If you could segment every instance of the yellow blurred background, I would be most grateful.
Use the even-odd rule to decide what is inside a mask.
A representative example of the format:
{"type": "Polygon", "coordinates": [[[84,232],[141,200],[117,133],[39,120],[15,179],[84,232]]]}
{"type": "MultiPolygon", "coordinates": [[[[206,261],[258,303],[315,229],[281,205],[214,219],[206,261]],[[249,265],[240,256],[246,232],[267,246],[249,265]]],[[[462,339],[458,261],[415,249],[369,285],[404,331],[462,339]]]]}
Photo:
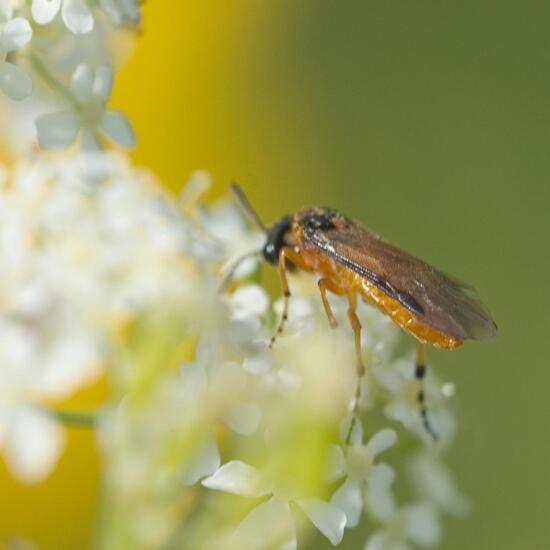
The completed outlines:
{"type": "MultiPolygon", "coordinates": [[[[336,206],[415,254],[475,285],[494,313],[501,332],[495,344],[468,345],[454,353],[430,352],[429,359],[441,377],[457,382],[460,432],[449,460],[464,492],[472,498],[473,512],[467,520],[449,520],[443,549],[550,549],[549,393],[550,371],[547,364],[549,259],[547,239],[550,233],[550,46],[547,28],[550,7],[534,1],[487,3],[477,1],[367,2],[290,1],[174,2],[150,0],[145,4],[143,30],[132,58],[119,74],[112,104],[128,113],[139,138],[134,161],[152,169],[173,191],[180,188],[194,169],[206,169],[215,177],[212,197],[226,192],[229,179],[239,180],[267,222],[311,202],[336,206]]],[[[68,449],[51,478],[35,486],[18,486],[1,466],[0,541],[19,534],[43,549],[82,549],[91,547],[100,472],[92,435],[86,429],[70,429],[68,449]]],[[[106,389],[101,384],[83,392],[66,405],[84,408],[99,404],[106,389]]],[[[345,537],[342,548],[362,548],[364,533],[355,530],[345,537]]]]}

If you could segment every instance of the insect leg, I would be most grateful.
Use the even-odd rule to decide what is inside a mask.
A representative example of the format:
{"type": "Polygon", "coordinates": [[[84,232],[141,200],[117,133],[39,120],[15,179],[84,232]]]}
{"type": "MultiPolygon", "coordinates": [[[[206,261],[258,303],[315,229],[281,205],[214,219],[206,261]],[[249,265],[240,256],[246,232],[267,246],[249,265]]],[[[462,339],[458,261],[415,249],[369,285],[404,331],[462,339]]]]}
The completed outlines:
{"type": "Polygon", "coordinates": [[[284,302],[283,307],[283,313],[276,331],[271,338],[269,346],[270,350],[272,348],[278,336],[283,332],[284,326],[288,317],[288,309],[290,296],[290,292],[286,272],[286,259],[288,255],[292,255],[292,249],[288,247],[282,247],[279,254],[279,260],[278,264],[280,281],[283,293],[283,298],[284,302]]]}
{"type": "Polygon", "coordinates": [[[323,278],[318,281],[318,285],[320,290],[322,301],[324,309],[329,321],[331,328],[337,328],[337,322],[335,318],[330,305],[327,298],[327,290],[331,290],[330,280],[323,278]]]}
{"type": "Polygon", "coordinates": [[[415,370],[415,378],[418,382],[417,399],[421,417],[424,428],[434,441],[438,441],[438,437],[429,420],[427,407],[425,402],[424,381],[426,370],[424,345],[418,342],[417,346],[415,370]]]}
{"type": "Polygon", "coordinates": [[[361,385],[362,379],[365,373],[365,368],[362,361],[361,344],[361,324],[356,312],[357,302],[356,294],[350,294],[348,297],[349,304],[348,315],[354,334],[355,340],[356,362],[357,376],[357,382],[354,400],[353,416],[346,439],[346,443],[349,444],[354,426],[358,419],[360,398],[361,394],[361,385]]]}

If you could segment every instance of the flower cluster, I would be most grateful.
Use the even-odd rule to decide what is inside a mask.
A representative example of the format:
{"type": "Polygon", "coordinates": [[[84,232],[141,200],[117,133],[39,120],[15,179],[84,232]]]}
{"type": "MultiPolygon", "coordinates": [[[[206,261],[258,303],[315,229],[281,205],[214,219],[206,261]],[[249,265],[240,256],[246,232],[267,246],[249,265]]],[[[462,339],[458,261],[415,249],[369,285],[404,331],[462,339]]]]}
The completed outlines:
{"type": "MultiPolygon", "coordinates": [[[[355,387],[353,335],[346,325],[346,305],[335,298],[333,306],[341,328],[329,329],[311,276],[293,276],[288,326],[272,352],[268,350],[269,337],[283,304],[278,299],[273,305],[258,281],[258,262],[252,259],[240,282],[218,299],[213,286],[203,295],[209,306],[209,319],[194,336],[192,349],[177,370],[147,367],[159,373],[156,385],[146,400],[125,399],[105,415],[102,434],[114,504],[115,532],[124,532],[131,542],[153,547],[168,543],[193,548],[297,548],[297,540],[309,534],[311,524],[334,545],[341,543],[346,531],[370,518],[371,534],[365,544],[368,550],[436,546],[442,537],[441,514],[462,514],[466,505],[442,461],[441,453],[451,442],[454,426],[449,399],[433,375],[427,378],[426,391],[432,417],[442,441],[436,446],[423,431],[415,398],[412,357],[394,357],[398,329],[383,316],[363,305],[358,309],[366,333],[363,355],[369,371],[363,386],[362,415],[346,443],[355,387]],[[396,479],[408,486],[411,500],[399,504],[392,487],[396,479]],[[145,533],[138,518],[149,527],[145,533]]],[[[209,209],[197,208],[191,217],[205,243],[218,242],[218,261],[206,260],[206,272],[218,273],[221,265],[259,237],[250,233],[233,204],[224,202],[209,209]]],[[[189,184],[195,191],[205,184],[200,178],[189,184]]],[[[121,391],[127,397],[135,381],[121,391]]],[[[153,344],[158,338],[152,332],[148,337],[153,344]]],[[[197,196],[187,188],[185,196],[197,196]]],[[[156,331],[167,332],[161,324],[156,331]]]]}
{"type": "Polygon", "coordinates": [[[0,389],[0,441],[9,462],[22,478],[32,480],[46,474],[60,453],[63,436],[57,425],[35,405],[63,399],[99,376],[111,361],[118,328],[146,311],[186,301],[196,274],[182,252],[192,238],[184,227],[177,208],[150,176],[131,168],[122,158],[113,158],[114,174],[105,185],[93,185],[84,178],[80,164],[73,159],[19,164],[5,179],[0,190],[0,252],[3,264],[0,289],[0,351],[2,370],[0,389]]]}
{"type": "Polygon", "coordinates": [[[0,0],[0,88],[8,99],[15,102],[30,98],[30,103],[26,101],[26,111],[36,118],[36,131],[27,137],[28,145],[36,138],[43,149],[64,149],[74,143],[79,133],[82,150],[93,154],[101,150],[101,135],[123,148],[133,148],[135,138],[131,126],[123,113],[107,108],[114,80],[114,59],[108,44],[110,35],[136,28],[140,20],[139,0],[102,0],[91,2],[80,0],[34,0],[27,2],[16,0],[0,0]]]}

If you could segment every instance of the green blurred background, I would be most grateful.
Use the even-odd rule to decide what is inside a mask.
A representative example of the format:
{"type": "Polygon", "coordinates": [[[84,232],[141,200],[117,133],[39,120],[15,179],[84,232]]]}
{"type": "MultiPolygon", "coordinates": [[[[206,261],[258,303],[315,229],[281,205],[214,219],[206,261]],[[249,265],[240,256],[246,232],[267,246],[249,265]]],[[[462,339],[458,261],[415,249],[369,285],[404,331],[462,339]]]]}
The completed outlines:
{"type": "MultiPolygon", "coordinates": [[[[225,193],[229,179],[239,180],[267,221],[311,203],[337,207],[424,259],[476,286],[493,312],[501,331],[495,343],[469,344],[453,353],[430,351],[429,359],[441,377],[457,382],[460,432],[449,460],[463,491],[471,497],[474,511],[467,520],[449,520],[442,549],[550,549],[550,447],[548,421],[550,417],[549,321],[550,151],[550,4],[540,1],[506,2],[411,0],[347,1],[309,0],[185,2],[148,1],[144,9],[144,30],[133,56],[117,81],[114,103],[128,112],[139,137],[135,160],[153,169],[171,188],[178,189],[194,169],[208,169],[216,181],[212,197],[225,193]]],[[[91,435],[74,429],[67,452],[52,478],[39,486],[20,487],[0,471],[3,496],[0,512],[0,536],[18,532],[35,540],[41,548],[87,548],[90,544],[99,468],[91,435]]],[[[80,394],[78,404],[102,400],[103,386],[80,394]]],[[[342,548],[362,548],[364,536],[350,532],[342,548]]]]}

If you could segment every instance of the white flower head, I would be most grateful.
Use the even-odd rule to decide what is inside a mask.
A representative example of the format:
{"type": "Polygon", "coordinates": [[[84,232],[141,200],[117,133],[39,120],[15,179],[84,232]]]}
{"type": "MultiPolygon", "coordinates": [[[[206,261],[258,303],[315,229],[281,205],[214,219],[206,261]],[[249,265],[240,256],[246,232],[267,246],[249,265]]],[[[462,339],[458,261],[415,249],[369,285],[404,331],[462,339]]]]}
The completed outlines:
{"type": "Polygon", "coordinates": [[[410,550],[413,544],[425,548],[437,548],[442,536],[442,532],[439,517],[433,507],[425,503],[420,502],[401,508],[395,508],[394,512],[386,521],[383,528],[376,531],[369,537],[365,546],[365,550],[410,550]]]}
{"type": "Polygon", "coordinates": [[[439,513],[436,506],[427,500],[421,500],[402,507],[397,506],[391,490],[395,477],[394,469],[385,464],[379,464],[373,468],[369,477],[366,495],[366,507],[370,515],[380,523],[381,527],[372,533],[365,546],[365,550],[407,550],[411,548],[409,542],[426,549],[436,547],[442,537],[439,513]]]}
{"type": "Polygon", "coordinates": [[[249,276],[257,269],[260,258],[260,253],[265,242],[265,236],[262,232],[250,229],[241,209],[232,201],[222,200],[217,202],[210,208],[201,208],[200,213],[200,221],[207,232],[219,245],[220,253],[224,260],[221,270],[222,276],[230,275],[233,280],[249,276]],[[229,273],[234,268],[233,272],[229,273]]]}
{"type": "MultiPolygon", "coordinates": [[[[210,424],[218,418],[236,433],[245,436],[255,434],[261,419],[261,410],[257,404],[247,401],[245,395],[249,376],[239,364],[227,363],[216,368],[211,364],[217,360],[205,349],[212,344],[204,340],[199,346],[194,362],[183,363],[181,367],[182,383],[181,401],[185,403],[189,412],[185,415],[188,422],[206,408],[209,412],[210,424]]],[[[203,478],[212,475],[220,466],[220,453],[211,424],[204,427],[201,445],[194,453],[191,464],[186,464],[183,480],[185,484],[192,485],[203,478]]]]}
{"type": "Polygon", "coordinates": [[[6,61],[6,57],[9,52],[14,52],[22,48],[29,43],[32,37],[32,30],[28,20],[23,17],[13,17],[14,13],[13,7],[10,0],[0,0],[0,87],[9,98],[15,100],[22,100],[28,97],[32,91],[32,81],[25,71],[15,64],[11,62],[6,61]]]}
{"type": "Polygon", "coordinates": [[[0,426],[0,445],[6,457],[8,465],[18,480],[27,483],[32,483],[40,481],[49,473],[56,463],[64,447],[65,435],[63,428],[54,420],[43,413],[30,407],[21,407],[12,409],[13,416],[8,419],[4,418],[4,426],[0,426]]]}
{"type": "Polygon", "coordinates": [[[235,536],[241,548],[262,548],[260,541],[268,545],[278,540],[284,548],[296,548],[296,533],[289,505],[292,502],[298,505],[319,531],[334,545],[341,543],[346,523],[346,515],[339,507],[318,498],[295,498],[268,484],[260,470],[238,460],[234,460],[223,465],[210,477],[201,482],[205,487],[251,498],[257,498],[270,495],[270,499],[253,509],[238,526],[235,536]]]}
{"type": "MultiPolygon", "coordinates": [[[[423,424],[417,399],[418,383],[414,375],[414,361],[413,356],[406,356],[388,364],[376,365],[373,369],[374,377],[379,385],[389,394],[388,402],[385,408],[386,417],[399,422],[408,430],[415,433],[426,443],[433,444],[433,440],[431,436],[426,430],[423,424]]],[[[449,446],[455,431],[454,417],[448,408],[448,399],[441,390],[441,386],[433,372],[429,370],[424,380],[424,391],[426,398],[428,417],[438,438],[438,447],[445,448],[449,446]]]]}
{"type": "Polygon", "coordinates": [[[347,527],[354,527],[358,525],[363,507],[363,500],[364,484],[369,481],[373,472],[376,474],[375,458],[387,449],[395,444],[398,436],[394,430],[387,428],[381,430],[372,436],[366,444],[363,443],[363,436],[361,423],[355,422],[350,441],[345,453],[341,447],[334,447],[332,466],[329,476],[329,480],[334,480],[346,475],[345,480],[331,498],[331,503],[343,509],[347,517],[347,527]]]}
{"type": "Polygon", "coordinates": [[[469,509],[469,503],[467,498],[459,492],[455,481],[449,470],[444,464],[439,454],[429,449],[425,449],[412,458],[409,465],[409,475],[412,485],[415,489],[418,496],[432,503],[439,509],[444,512],[452,515],[461,516],[465,515],[469,509]]]}
{"type": "Polygon", "coordinates": [[[45,25],[51,23],[60,11],[62,19],[66,27],[74,34],[86,34],[92,31],[94,27],[94,16],[84,0],[32,0],[32,15],[35,22],[41,25],[45,25]]]}
{"type": "Polygon", "coordinates": [[[0,189],[0,253],[3,258],[0,293],[0,438],[6,442],[4,449],[16,471],[32,471],[45,474],[52,466],[63,441],[51,424],[26,413],[30,404],[65,399],[77,389],[95,380],[113,358],[118,326],[158,307],[176,307],[196,318],[200,282],[192,260],[181,254],[181,243],[187,235],[175,216],[176,207],[152,178],[113,157],[114,175],[104,185],[90,186],[75,161],[56,159],[17,166],[8,179],[9,184],[0,189]],[[18,433],[41,433],[29,439],[29,446],[22,446],[18,433]]]}
{"type": "Polygon", "coordinates": [[[114,79],[113,69],[107,65],[100,66],[95,71],[85,64],[81,64],[74,71],[71,83],[71,91],[76,103],[73,109],[60,111],[43,115],[36,120],[39,145],[45,149],[54,150],[64,149],[71,145],[81,132],[81,150],[94,161],[101,160],[102,150],[98,136],[102,134],[121,147],[129,149],[135,145],[135,135],[129,122],[125,115],[118,111],[104,108],[111,95],[114,79]]]}

